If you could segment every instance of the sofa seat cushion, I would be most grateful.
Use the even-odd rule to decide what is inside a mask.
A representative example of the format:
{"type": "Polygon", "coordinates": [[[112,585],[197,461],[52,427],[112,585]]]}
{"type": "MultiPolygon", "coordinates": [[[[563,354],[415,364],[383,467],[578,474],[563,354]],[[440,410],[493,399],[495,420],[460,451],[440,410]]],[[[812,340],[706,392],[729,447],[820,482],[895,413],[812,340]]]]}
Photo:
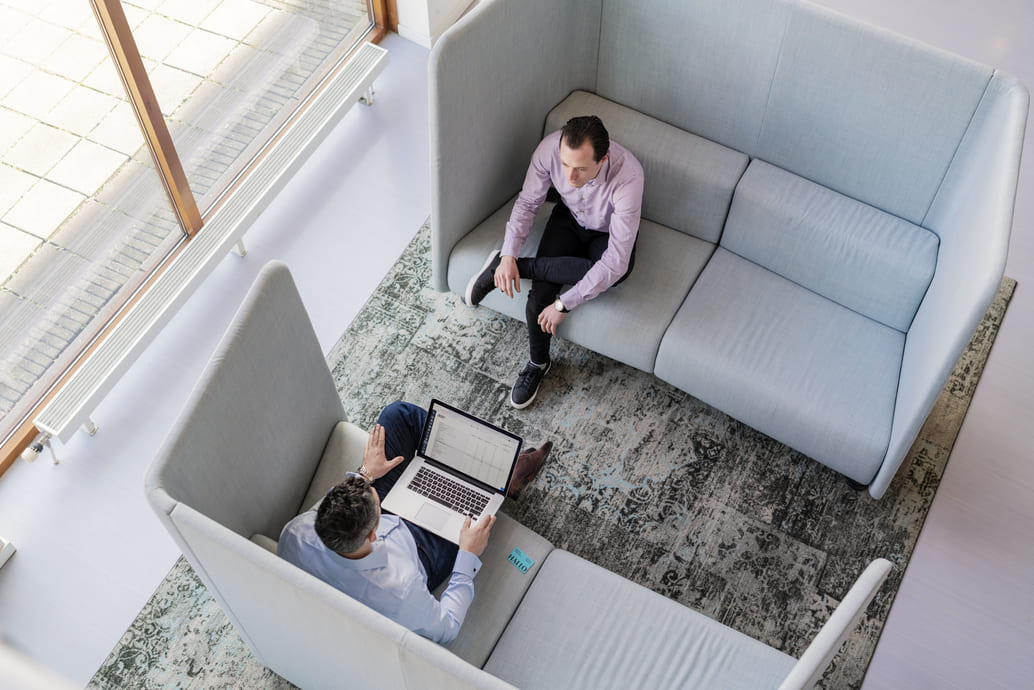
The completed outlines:
{"type": "MultiPolygon", "coordinates": [[[[482,566],[474,580],[475,597],[457,637],[444,647],[479,668],[483,667],[553,547],[550,542],[504,513],[498,512],[487,547],[481,555],[482,566]],[[532,562],[526,572],[507,558],[517,548],[532,562]]],[[[443,583],[435,595],[446,589],[447,583],[443,583]]]]}
{"type": "Polygon", "coordinates": [[[662,340],[656,364],[656,375],[758,430],[798,450],[856,481],[869,484],[882,462],[888,446],[905,335],[843,307],[720,247],[705,269],[662,340]]]}
{"type": "Polygon", "coordinates": [[[536,688],[741,688],[753,690],[777,687],[797,660],[684,606],[565,551],[552,551],[484,668],[488,672],[516,686],[530,690],[536,688]]]}
{"type": "Polygon", "coordinates": [[[733,192],[748,163],[748,157],[744,154],[668,124],[634,109],[585,91],[575,91],[547,115],[545,134],[558,130],[572,117],[593,114],[601,117],[611,138],[630,150],[643,166],[645,179],[642,217],[713,243],[718,241],[731,203],[733,192]]]}
{"type": "Polygon", "coordinates": [[[721,245],[731,251],[844,306],[901,331],[907,331],[932,278],[936,266],[939,241],[934,233],[764,162],[754,160],[737,188],[721,245]]]}
{"type": "MultiPolygon", "coordinates": [[[[628,279],[572,311],[558,329],[558,335],[612,358],[645,371],[652,372],[658,347],[665,330],[714,250],[713,244],[649,221],[641,221],[636,248],[636,265],[628,279]]],[[[456,244],[449,261],[448,280],[451,291],[462,294],[470,277],[481,268],[489,252],[500,247],[515,197],[456,244]]],[[[522,280],[521,292],[511,299],[499,291],[492,291],[481,304],[524,322],[526,297],[531,286],[530,280],[522,280]]],[[[547,202],[539,212],[520,255],[534,256],[553,205],[547,202]]]]}

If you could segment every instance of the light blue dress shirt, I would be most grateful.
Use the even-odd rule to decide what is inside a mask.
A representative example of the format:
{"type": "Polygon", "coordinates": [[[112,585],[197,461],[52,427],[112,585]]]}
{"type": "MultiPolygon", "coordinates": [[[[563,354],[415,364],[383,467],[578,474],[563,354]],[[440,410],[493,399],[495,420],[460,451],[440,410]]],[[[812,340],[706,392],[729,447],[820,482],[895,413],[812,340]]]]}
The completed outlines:
{"type": "Polygon", "coordinates": [[[416,544],[408,528],[397,516],[381,515],[372,552],[361,559],[348,559],[327,548],[316,533],[314,525],[317,510],[311,510],[294,518],[283,528],[278,545],[278,554],[283,558],[411,630],[436,642],[447,643],[456,637],[474,596],[473,577],[482,565],[480,559],[470,552],[459,550],[447,589],[442,593],[440,601],[435,599],[427,589],[427,576],[419,559],[416,544]]]}

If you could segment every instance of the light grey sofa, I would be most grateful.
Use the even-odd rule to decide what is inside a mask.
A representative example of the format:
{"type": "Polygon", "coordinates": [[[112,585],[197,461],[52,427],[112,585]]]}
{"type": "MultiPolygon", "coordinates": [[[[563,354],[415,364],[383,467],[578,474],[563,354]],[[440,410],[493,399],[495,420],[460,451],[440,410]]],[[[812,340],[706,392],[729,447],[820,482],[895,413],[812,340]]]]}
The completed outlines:
{"type": "MultiPolygon", "coordinates": [[[[628,281],[574,311],[558,330],[561,336],[655,375],[750,425],[883,495],[1000,283],[1005,262],[1029,98],[1026,88],[1009,75],[863,24],[809,3],[787,0],[485,0],[442,37],[432,52],[430,70],[433,280],[435,288],[459,293],[491,249],[501,245],[506,220],[536,143],[574,114],[596,113],[644,165],[646,185],[636,267],[628,281]]],[[[483,304],[523,321],[525,285],[519,300],[493,292],[483,304]]],[[[522,254],[534,255],[548,209],[543,211],[522,254]]]]}
{"type": "Polygon", "coordinates": [[[802,656],[799,661],[552,545],[501,513],[475,580],[476,596],[458,638],[445,648],[412,633],[275,555],[275,540],[288,519],[311,506],[360,461],[367,433],[348,423],[312,327],[287,267],[275,262],[263,268],[147,474],[146,497],[203,582],[261,663],[302,688],[594,688],[802,688],[819,677],[891,569],[886,560],[871,563],[802,656]],[[517,547],[535,562],[525,573],[506,558],[517,547]]]}

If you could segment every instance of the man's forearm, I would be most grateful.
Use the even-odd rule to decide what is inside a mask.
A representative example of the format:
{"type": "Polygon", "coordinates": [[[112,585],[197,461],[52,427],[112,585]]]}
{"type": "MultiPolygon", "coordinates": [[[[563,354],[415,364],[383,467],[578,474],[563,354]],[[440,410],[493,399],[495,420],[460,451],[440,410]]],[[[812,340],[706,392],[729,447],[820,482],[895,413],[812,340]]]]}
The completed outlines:
{"type": "Polygon", "coordinates": [[[440,603],[442,612],[449,620],[448,628],[440,642],[448,642],[455,638],[473,600],[474,594],[473,578],[482,565],[479,558],[470,552],[460,550],[457,554],[456,562],[447,587],[440,597],[440,603]]]}

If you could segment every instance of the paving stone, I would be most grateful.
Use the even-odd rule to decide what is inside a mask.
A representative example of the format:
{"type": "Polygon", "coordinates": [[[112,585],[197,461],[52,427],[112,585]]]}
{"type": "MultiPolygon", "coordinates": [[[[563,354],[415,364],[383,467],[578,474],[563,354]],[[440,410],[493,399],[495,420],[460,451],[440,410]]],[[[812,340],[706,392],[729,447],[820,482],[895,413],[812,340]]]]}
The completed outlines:
{"type": "Polygon", "coordinates": [[[44,240],[85,200],[85,196],[44,179],[42,179],[26,192],[22,197],[3,217],[3,221],[44,240]]]}

